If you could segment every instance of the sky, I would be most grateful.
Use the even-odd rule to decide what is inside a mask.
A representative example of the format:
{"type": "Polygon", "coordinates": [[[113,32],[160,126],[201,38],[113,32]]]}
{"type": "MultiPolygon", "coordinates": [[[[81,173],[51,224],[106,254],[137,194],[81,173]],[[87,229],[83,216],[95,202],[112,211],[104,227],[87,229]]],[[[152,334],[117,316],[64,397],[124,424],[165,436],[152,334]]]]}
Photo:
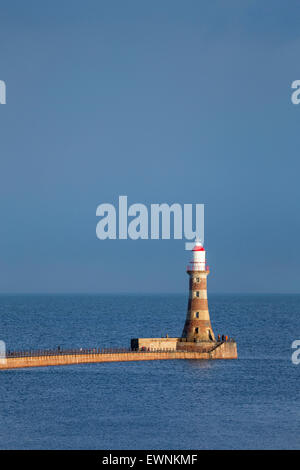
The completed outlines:
{"type": "Polygon", "coordinates": [[[300,3],[294,0],[284,1],[150,0],[20,1],[13,0],[0,6],[0,79],[6,82],[8,102],[0,107],[0,293],[60,292],[179,293],[188,291],[188,280],[185,269],[190,257],[183,240],[99,240],[96,236],[96,207],[104,202],[118,206],[118,195],[128,195],[128,204],[205,204],[205,246],[211,271],[208,281],[209,293],[300,293],[299,215],[300,175],[299,145],[300,107],[291,103],[291,83],[300,78],[300,3]]]}

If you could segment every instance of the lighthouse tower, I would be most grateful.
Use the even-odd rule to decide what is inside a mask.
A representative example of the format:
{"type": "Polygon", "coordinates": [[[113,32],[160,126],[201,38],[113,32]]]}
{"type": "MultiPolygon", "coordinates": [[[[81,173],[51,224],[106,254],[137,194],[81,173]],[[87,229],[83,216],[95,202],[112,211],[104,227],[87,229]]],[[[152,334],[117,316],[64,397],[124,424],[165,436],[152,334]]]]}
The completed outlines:
{"type": "Polygon", "coordinates": [[[193,255],[193,259],[186,269],[189,276],[189,299],[186,320],[182,334],[182,338],[186,338],[185,341],[190,342],[212,342],[216,341],[211,325],[208,307],[207,296],[207,277],[209,273],[209,269],[206,265],[206,252],[200,241],[197,241],[192,251],[193,255]]]}

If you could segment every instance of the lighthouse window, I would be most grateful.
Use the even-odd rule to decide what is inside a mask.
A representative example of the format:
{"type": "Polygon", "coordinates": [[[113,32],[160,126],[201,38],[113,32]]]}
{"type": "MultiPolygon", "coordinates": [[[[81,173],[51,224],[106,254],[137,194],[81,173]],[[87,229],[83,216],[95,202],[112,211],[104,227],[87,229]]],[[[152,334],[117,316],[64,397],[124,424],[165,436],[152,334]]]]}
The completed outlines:
{"type": "Polygon", "coordinates": [[[195,333],[198,333],[199,332],[199,328],[197,328],[199,327],[195,328],[195,333]]]}
{"type": "Polygon", "coordinates": [[[199,283],[200,282],[200,278],[196,278],[196,282],[199,283]]]}
{"type": "Polygon", "coordinates": [[[196,291],[196,297],[199,297],[199,291],[196,291]]]}
{"type": "Polygon", "coordinates": [[[196,312],[196,316],[195,314],[196,318],[199,318],[199,312],[196,312]]]}

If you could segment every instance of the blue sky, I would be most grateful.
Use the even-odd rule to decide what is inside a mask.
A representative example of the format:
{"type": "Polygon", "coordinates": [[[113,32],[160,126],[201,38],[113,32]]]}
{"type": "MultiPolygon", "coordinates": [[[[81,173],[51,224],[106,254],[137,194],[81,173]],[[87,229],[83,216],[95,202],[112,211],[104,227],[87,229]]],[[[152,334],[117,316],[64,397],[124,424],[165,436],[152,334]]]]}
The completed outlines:
{"type": "Polygon", "coordinates": [[[0,292],[184,292],[187,288],[186,262],[190,259],[182,241],[131,240],[101,241],[96,238],[96,207],[103,202],[117,203],[119,195],[127,194],[129,203],[205,203],[205,241],[210,267],[209,288],[210,292],[299,292],[299,195],[299,147],[300,107],[291,104],[291,82],[300,78],[300,4],[296,1],[232,1],[73,1],[11,1],[1,5],[0,24],[0,78],[7,84],[7,105],[0,105],[1,168],[0,173],[0,292]]]}

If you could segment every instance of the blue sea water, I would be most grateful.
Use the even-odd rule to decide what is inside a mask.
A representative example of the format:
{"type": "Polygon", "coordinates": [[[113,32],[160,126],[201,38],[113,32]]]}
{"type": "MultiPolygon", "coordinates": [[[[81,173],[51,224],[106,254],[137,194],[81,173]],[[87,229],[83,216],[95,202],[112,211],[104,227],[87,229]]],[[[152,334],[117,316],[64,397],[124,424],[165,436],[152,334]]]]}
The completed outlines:
{"type": "MultiPolygon", "coordinates": [[[[239,359],[234,361],[159,361],[97,364],[0,371],[0,449],[287,449],[300,449],[300,412],[299,381],[300,367],[291,362],[293,340],[300,339],[300,295],[211,295],[209,301],[212,322],[215,333],[227,334],[237,339],[239,359]]],[[[129,346],[130,338],[141,336],[180,336],[185,317],[187,299],[184,295],[3,295],[0,298],[0,339],[5,341],[8,349],[67,347],[96,347],[129,346]]]]}

